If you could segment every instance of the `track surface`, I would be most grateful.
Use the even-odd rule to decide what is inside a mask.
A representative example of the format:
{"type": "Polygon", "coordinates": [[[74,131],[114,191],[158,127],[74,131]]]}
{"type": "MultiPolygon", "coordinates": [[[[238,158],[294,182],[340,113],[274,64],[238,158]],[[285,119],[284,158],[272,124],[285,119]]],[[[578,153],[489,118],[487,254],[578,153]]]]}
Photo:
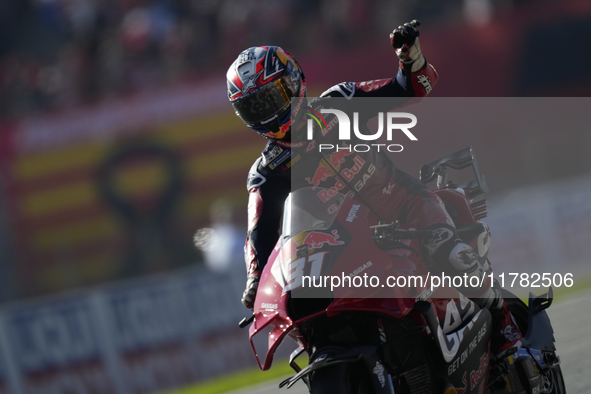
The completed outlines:
{"type": "MultiPolygon", "coordinates": [[[[576,294],[567,300],[558,300],[547,310],[553,325],[555,333],[557,351],[562,361],[561,367],[564,375],[568,394],[586,394],[591,393],[591,291],[576,294]]],[[[279,379],[275,382],[255,387],[234,391],[230,394],[309,394],[304,384],[300,382],[296,383],[290,390],[278,389],[278,383],[284,379],[279,379]]]]}

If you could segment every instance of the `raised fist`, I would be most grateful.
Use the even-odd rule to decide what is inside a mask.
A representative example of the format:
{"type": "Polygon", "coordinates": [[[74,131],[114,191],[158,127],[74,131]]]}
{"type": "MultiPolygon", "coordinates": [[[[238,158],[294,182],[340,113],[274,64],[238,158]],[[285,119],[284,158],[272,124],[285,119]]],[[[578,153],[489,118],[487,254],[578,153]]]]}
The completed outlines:
{"type": "Polygon", "coordinates": [[[421,52],[419,40],[419,35],[418,26],[420,26],[420,21],[414,20],[411,22],[400,26],[393,31],[390,35],[391,42],[396,51],[397,55],[405,69],[409,69],[410,72],[416,72],[422,69],[426,63],[425,59],[421,52]]]}
{"type": "Polygon", "coordinates": [[[416,20],[404,24],[395,29],[390,35],[391,43],[395,50],[399,48],[406,44],[409,48],[415,43],[415,39],[420,35],[418,28],[420,25],[420,21],[416,20]]]}

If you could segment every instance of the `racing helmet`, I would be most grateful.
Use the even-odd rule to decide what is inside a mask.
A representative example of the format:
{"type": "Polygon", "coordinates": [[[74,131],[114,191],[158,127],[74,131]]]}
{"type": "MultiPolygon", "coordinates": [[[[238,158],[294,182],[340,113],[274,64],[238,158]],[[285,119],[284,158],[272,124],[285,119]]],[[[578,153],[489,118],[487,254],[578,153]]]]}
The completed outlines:
{"type": "Polygon", "coordinates": [[[282,140],[290,139],[290,128],[300,109],[305,106],[306,88],[305,78],[300,66],[292,55],[277,46],[260,46],[243,50],[227,71],[227,82],[228,96],[237,115],[243,120],[246,125],[267,138],[282,140]],[[291,101],[294,97],[299,99],[292,111],[291,101]]]}

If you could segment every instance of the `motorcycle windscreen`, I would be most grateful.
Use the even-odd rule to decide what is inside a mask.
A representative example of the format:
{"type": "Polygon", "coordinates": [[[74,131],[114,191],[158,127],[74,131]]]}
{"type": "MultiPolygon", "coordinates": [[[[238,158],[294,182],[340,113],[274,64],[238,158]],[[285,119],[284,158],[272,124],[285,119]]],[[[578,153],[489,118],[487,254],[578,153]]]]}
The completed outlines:
{"type": "Polygon", "coordinates": [[[302,289],[303,277],[319,277],[327,267],[325,255],[336,252],[335,246],[344,246],[346,237],[341,239],[338,232],[332,228],[337,224],[335,220],[346,197],[338,192],[327,201],[323,201],[317,196],[318,191],[313,188],[302,188],[291,193],[286,200],[284,207],[281,244],[279,253],[271,256],[270,261],[274,261],[271,272],[277,282],[281,285],[284,294],[291,291],[291,297],[307,297],[332,298],[331,293],[326,291],[312,291],[302,289]]]}
{"type": "Polygon", "coordinates": [[[407,256],[413,253],[407,249],[401,249],[393,258],[376,246],[372,237],[373,232],[369,226],[371,214],[367,207],[353,199],[340,193],[326,199],[320,197],[321,188],[302,188],[291,193],[285,203],[281,244],[276,249],[276,253],[271,256],[272,267],[271,272],[276,281],[282,288],[283,294],[290,292],[291,298],[322,298],[326,299],[345,298],[405,298],[409,293],[413,297],[423,291],[415,286],[407,286],[403,289],[381,286],[377,283],[388,276],[403,275],[414,270],[415,266],[407,256]],[[374,278],[369,282],[365,275],[370,275],[374,278]]]}
{"type": "Polygon", "coordinates": [[[298,234],[306,231],[323,230],[329,229],[334,221],[344,200],[345,196],[339,193],[337,193],[327,201],[323,202],[318,196],[316,191],[312,188],[303,188],[290,193],[285,202],[284,209],[282,231],[282,236],[283,240],[287,240],[298,234]]]}

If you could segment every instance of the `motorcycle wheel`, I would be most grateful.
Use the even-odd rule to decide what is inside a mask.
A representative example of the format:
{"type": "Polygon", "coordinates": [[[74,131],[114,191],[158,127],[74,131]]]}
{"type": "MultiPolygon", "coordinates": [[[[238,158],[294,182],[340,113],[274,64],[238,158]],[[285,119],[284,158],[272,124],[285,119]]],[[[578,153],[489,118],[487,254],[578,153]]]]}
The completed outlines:
{"type": "Polygon", "coordinates": [[[355,363],[344,363],[338,364],[317,370],[312,374],[310,382],[310,394],[332,394],[336,393],[343,394],[370,394],[374,392],[371,383],[365,367],[361,362],[355,363]]]}
{"type": "MultiPolygon", "coordinates": [[[[508,297],[504,294],[507,306],[519,328],[523,335],[527,334],[528,324],[528,309],[525,303],[520,300],[515,298],[509,293],[508,297]]],[[[548,374],[544,377],[543,387],[541,392],[544,394],[566,394],[564,379],[561,370],[560,365],[555,365],[550,370],[548,374]]]]}
{"type": "Polygon", "coordinates": [[[541,393],[546,394],[566,394],[566,391],[563,376],[559,365],[555,365],[555,366],[551,368],[547,376],[544,376],[544,381],[541,393]]]}

